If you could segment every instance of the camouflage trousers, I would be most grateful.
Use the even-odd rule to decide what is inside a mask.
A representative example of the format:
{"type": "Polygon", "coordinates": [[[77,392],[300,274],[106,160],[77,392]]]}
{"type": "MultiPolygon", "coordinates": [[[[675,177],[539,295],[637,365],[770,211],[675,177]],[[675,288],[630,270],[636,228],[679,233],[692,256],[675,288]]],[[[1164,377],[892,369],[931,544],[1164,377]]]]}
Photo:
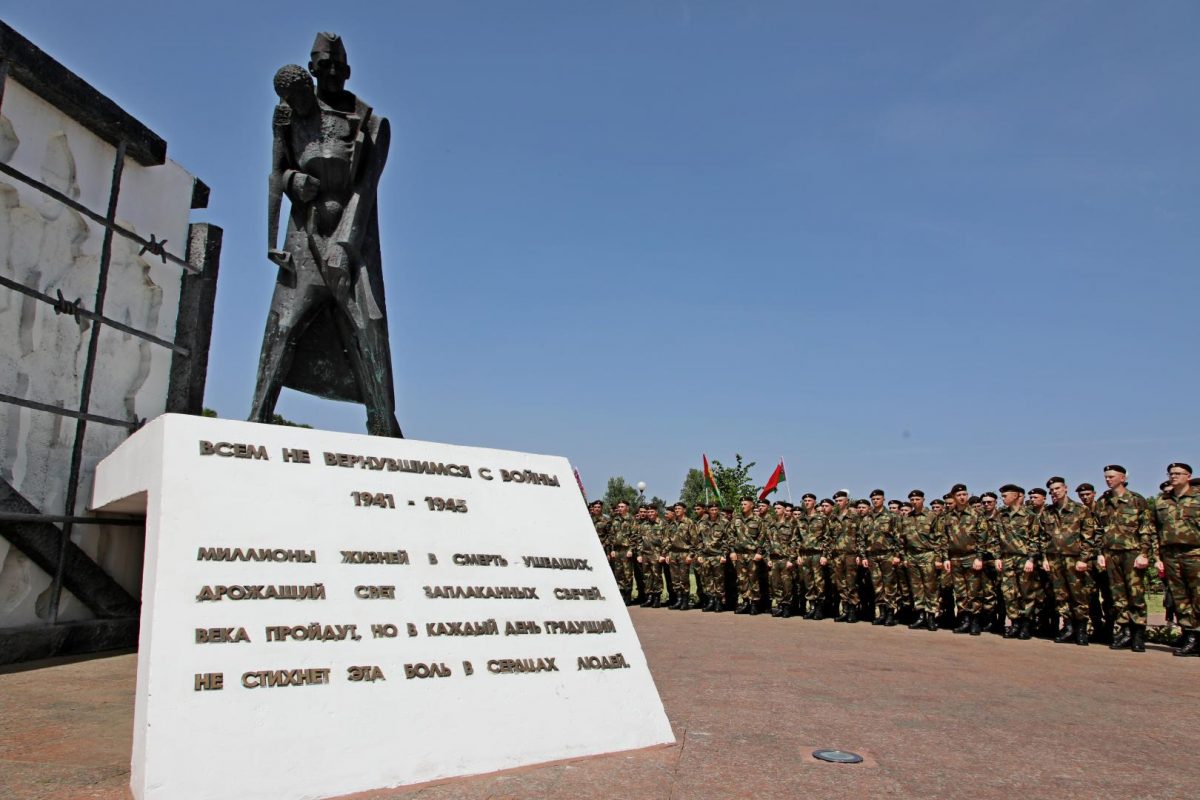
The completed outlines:
{"type": "Polygon", "coordinates": [[[1028,559],[1026,555],[1014,554],[1002,557],[1003,567],[1000,573],[1006,617],[1012,620],[1031,619],[1035,612],[1041,593],[1041,581],[1036,569],[1027,573],[1023,570],[1028,559]]]}
{"type": "Polygon", "coordinates": [[[724,596],[724,566],[719,555],[701,555],[702,562],[698,561],[696,565],[698,587],[702,585],[704,592],[708,597],[723,600],[724,596]]]}
{"type": "Polygon", "coordinates": [[[801,554],[797,559],[795,574],[796,586],[795,590],[797,594],[804,597],[810,607],[822,604],[826,590],[826,582],[824,568],[820,565],[821,554],[801,554]]]}
{"type": "Polygon", "coordinates": [[[1086,571],[1076,571],[1076,564],[1080,560],[1078,556],[1054,554],[1046,556],[1050,569],[1050,575],[1053,587],[1058,614],[1065,620],[1072,619],[1076,622],[1086,623],[1089,617],[1089,602],[1093,584],[1090,573],[1086,571]]]}
{"type": "Polygon", "coordinates": [[[1114,614],[1113,619],[1118,624],[1147,625],[1147,611],[1144,582],[1145,569],[1135,569],[1134,564],[1139,551],[1129,550],[1121,551],[1104,551],[1104,557],[1112,595],[1114,614]]]}
{"type": "Polygon", "coordinates": [[[671,581],[673,590],[676,597],[691,597],[691,588],[690,575],[694,565],[697,569],[697,591],[701,592],[703,588],[699,579],[698,565],[689,564],[686,560],[689,556],[688,552],[671,551],[669,560],[671,581]]]}
{"type": "Polygon", "coordinates": [[[644,592],[646,597],[651,598],[661,596],[663,585],[663,577],[662,564],[658,559],[660,554],[647,552],[642,552],[641,557],[641,566],[644,592]]]}
{"type": "Polygon", "coordinates": [[[906,558],[906,568],[913,596],[914,607],[919,611],[930,613],[936,613],[939,600],[938,571],[933,562],[939,558],[935,553],[926,552],[924,553],[907,553],[906,558]]]}
{"type": "Polygon", "coordinates": [[[894,611],[897,607],[898,598],[897,573],[896,566],[892,562],[892,556],[885,553],[868,553],[870,579],[874,588],[876,605],[881,605],[894,611]]]}
{"type": "Polygon", "coordinates": [[[795,587],[796,565],[787,558],[775,558],[770,561],[768,576],[771,599],[777,608],[790,605],[795,595],[795,587]]]}
{"type": "Polygon", "coordinates": [[[618,551],[618,556],[614,558],[610,556],[609,563],[618,586],[623,595],[631,595],[634,583],[633,566],[633,562],[618,551]]]}
{"type": "Polygon", "coordinates": [[[759,602],[761,598],[758,576],[758,562],[753,560],[753,554],[738,553],[738,559],[734,564],[736,574],[739,597],[743,602],[759,602]]]}
{"type": "Polygon", "coordinates": [[[859,604],[859,597],[857,585],[857,574],[858,568],[855,555],[851,554],[836,554],[834,558],[834,579],[837,586],[843,612],[849,609],[854,608],[859,604]]]}
{"type": "Polygon", "coordinates": [[[1195,631],[1200,625],[1200,546],[1176,545],[1162,545],[1161,556],[1165,569],[1165,577],[1175,603],[1176,615],[1182,628],[1195,631]]]}
{"type": "Polygon", "coordinates": [[[994,568],[994,562],[987,558],[984,562],[983,575],[983,585],[982,610],[989,613],[995,612],[1003,600],[1001,575],[994,568]]]}
{"type": "Polygon", "coordinates": [[[951,568],[950,573],[956,606],[959,613],[979,614],[983,608],[983,597],[985,590],[985,583],[983,570],[973,570],[974,555],[964,557],[954,557],[950,558],[951,568]]]}

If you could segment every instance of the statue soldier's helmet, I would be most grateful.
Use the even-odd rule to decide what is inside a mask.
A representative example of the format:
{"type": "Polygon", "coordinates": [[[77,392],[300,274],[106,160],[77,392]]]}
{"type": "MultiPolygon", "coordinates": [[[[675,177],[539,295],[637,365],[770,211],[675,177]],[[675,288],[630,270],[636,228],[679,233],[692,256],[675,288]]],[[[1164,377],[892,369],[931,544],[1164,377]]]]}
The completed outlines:
{"type": "Polygon", "coordinates": [[[329,32],[320,32],[316,35],[311,51],[310,72],[322,61],[340,66],[336,71],[339,78],[348,79],[350,75],[350,68],[342,38],[338,34],[329,32]]]}

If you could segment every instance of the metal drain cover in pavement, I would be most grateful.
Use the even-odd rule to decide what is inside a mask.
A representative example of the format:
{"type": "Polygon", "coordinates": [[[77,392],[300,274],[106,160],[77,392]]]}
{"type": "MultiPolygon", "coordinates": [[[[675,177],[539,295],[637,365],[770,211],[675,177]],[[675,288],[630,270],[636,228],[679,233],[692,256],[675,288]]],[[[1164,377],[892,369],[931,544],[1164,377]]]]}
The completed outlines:
{"type": "Polygon", "coordinates": [[[813,751],[812,756],[817,759],[828,762],[837,763],[846,763],[850,764],[863,762],[863,758],[859,755],[845,751],[830,749],[820,749],[813,751]]]}

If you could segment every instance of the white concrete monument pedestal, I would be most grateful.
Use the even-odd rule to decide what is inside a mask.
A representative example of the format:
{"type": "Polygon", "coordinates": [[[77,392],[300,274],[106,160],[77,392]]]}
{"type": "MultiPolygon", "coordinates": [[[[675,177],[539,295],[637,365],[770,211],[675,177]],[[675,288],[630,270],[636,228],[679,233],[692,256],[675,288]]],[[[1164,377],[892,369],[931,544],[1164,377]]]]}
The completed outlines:
{"type": "Polygon", "coordinates": [[[674,742],[673,736],[637,638],[566,461],[557,457],[167,414],[149,423],[99,464],[92,504],[97,511],[146,512],[146,543],[131,786],[137,800],[282,800],[324,797],[674,742]]]}

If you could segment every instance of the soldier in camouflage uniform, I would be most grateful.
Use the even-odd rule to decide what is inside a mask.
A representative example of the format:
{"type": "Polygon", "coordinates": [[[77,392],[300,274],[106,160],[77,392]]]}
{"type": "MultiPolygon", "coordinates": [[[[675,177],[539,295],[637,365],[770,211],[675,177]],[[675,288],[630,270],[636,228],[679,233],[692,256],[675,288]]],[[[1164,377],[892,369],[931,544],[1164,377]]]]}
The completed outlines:
{"type": "Polygon", "coordinates": [[[875,595],[876,607],[873,625],[894,626],[899,596],[896,568],[900,561],[900,548],[897,534],[898,516],[885,507],[885,493],[879,488],[870,493],[870,509],[863,519],[861,533],[862,566],[868,570],[875,595]]]}
{"type": "MultiPolygon", "coordinates": [[[[989,546],[984,565],[984,583],[983,614],[988,628],[992,633],[1001,634],[1005,633],[1005,616],[1001,577],[994,565],[995,551],[989,546]]],[[[990,543],[996,541],[999,511],[998,506],[998,497],[995,492],[987,491],[980,495],[980,515],[985,541],[990,543]]]]}
{"type": "Polygon", "coordinates": [[[1088,646],[1089,601],[1092,585],[1089,567],[1096,554],[1096,520],[1090,509],[1070,499],[1068,488],[1063,478],[1056,476],[1046,482],[1053,501],[1047,505],[1042,514],[1044,534],[1043,546],[1045,567],[1050,574],[1054,589],[1058,614],[1063,618],[1063,627],[1055,639],[1058,643],[1070,643],[1073,634],[1076,644],[1088,646]]]}
{"type": "Polygon", "coordinates": [[[792,603],[794,599],[795,569],[795,527],[787,504],[777,500],[773,508],[773,515],[764,519],[764,545],[768,562],[771,612],[774,617],[792,617],[792,603]]]}
{"type": "Polygon", "coordinates": [[[588,508],[593,522],[597,537],[606,555],[611,551],[611,520],[608,516],[604,514],[604,508],[603,501],[599,500],[590,502],[588,508]]]}
{"type": "Polygon", "coordinates": [[[1005,614],[1013,623],[1004,632],[1005,638],[1031,639],[1038,585],[1036,566],[1044,558],[1041,549],[1043,538],[1039,516],[1024,505],[1025,490],[1014,484],[1006,484],[1000,488],[1003,506],[990,533],[992,541],[988,549],[996,558],[994,566],[1001,579],[1005,614]]]}
{"type": "Polygon", "coordinates": [[[1134,652],[1145,652],[1145,631],[1147,623],[1144,577],[1152,559],[1157,560],[1157,546],[1152,515],[1147,500],[1141,495],[1127,488],[1125,467],[1115,464],[1104,467],[1103,475],[1108,488],[1094,506],[1098,531],[1100,552],[1096,565],[1106,572],[1113,600],[1113,620],[1121,627],[1109,649],[1130,649],[1134,652]]]}
{"type": "Polygon", "coordinates": [[[1200,555],[1200,488],[1191,483],[1192,469],[1188,464],[1178,462],[1170,464],[1167,471],[1170,486],[1156,498],[1155,513],[1162,567],[1175,604],[1175,613],[1184,632],[1179,646],[1174,652],[1175,656],[1200,656],[1200,555]]]}
{"type": "Polygon", "coordinates": [[[610,540],[609,561],[625,604],[633,605],[632,594],[634,583],[633,567],[637,537],[635,529],[636,522],[629,512],[628,502],[621,501],[616,504],[615,515],[610,519],[609,530],[610,540]]]}
{"type": "Polygon", "coordinates": [[[858,531],[858,514],[850,509],[848,492],[840,490],[833,495],[837,509],[833,514],[830,525],[830,536],[831,546],[834,556],[834,577],[838,587],[841,609],[841,615],[834,621],[852,623],[857,622],[857,617],[859,598],[857,584],[857,575],[859,560],[858,531]]]}
{"type": "Polygon", "coordinates": [[[688,518],[685,503],[677,502],[674,506],[674,524],[668,531],[669,568],[676,601],[670,608],[677,610],[688,610],[691,606],[691,591],[690,574],[699,545],[697,524],[688,518]]]}
{"type": "Polygon", "coordinates": [[[753,498],[743,498],[741,502],[741,514],[734,518],[730,558],[733,563],[736,574],[739,604],[734,613],[754,615],[758,613],[761,600],[760,587],[758,577],[758,565],[763,559],[763,517],[755,511],[755,504],[753,498]]]}
{"type": "Polygon", "coordinates": [[[797,512],[796,540],[797,554],[796,585],[798,594],[802,592],[807,609],[803,619],[814,620],[823,619],[822,607],[826,591],[825,568],[832,556],[829,540],[829,515],[833,504],[827,500],[829,511],[817,511],[815,495],[807,494],[803,497],[804,509],[797,512]]]}
{"type": "Polygon", "coordinates": [[[904,554],[904,560],[913,594],[914,605],[918,615],[908,627],[912,629],[925,628],[931,631],[937,631],[937,612],[939,596],[938,579],[942,566],[941,558],[945,547],[937,515],[924,507],[925,494],[922,490],[914,489],[908,495],[912,509],[901,522],[900,537],[904,554]]]}
{"type": "Polygon", "coordinates": [[[643,578],[644,595],[640,606],[657,608],[661,606],[663,583],[662,567],[667,558],[664,526],[659,516],[657,507],[647,504],[644,508],[644,518],[641,529],[640,546],[638,550],[637,562],[641,565],[643,578]]]}
{"type": "Polygon", "coordinates": [[[696,558],[696,570],[698,586],[702,586],[707,602],[703,608],[704,612],[720,612],[724,606],[724,565],[729,551],[726,532],[727,528],[721,517],[719,505],[715,502],[706,507],[706,515],[697,525],[698,551],[696,558]]]}
{"type": "Polygon", "coordinates": [[[983,570],[985,555],[985,540],[986,530],[979,517],[969,506],[970,496],[964,484],[957,484],[950,490],[955,504],[943,515],[946,546],[943,556],[944,568],[951,575],[957,608],[960,616],[959,625],[954,629],[954,633],[976,636],[982,632],[981,619],[985,586],[983,570]]]}

